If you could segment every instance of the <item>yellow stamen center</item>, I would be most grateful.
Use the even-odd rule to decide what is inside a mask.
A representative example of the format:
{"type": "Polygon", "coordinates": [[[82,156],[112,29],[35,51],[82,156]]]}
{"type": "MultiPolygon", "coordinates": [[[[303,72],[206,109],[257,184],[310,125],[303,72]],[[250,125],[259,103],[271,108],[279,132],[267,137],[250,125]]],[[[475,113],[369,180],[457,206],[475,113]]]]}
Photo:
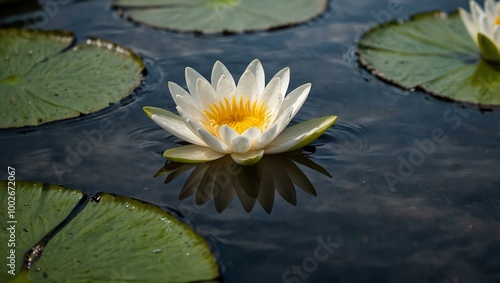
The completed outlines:
{"type": "Polygon", "coordinates": [[[205,127],[213,134],[219,138],[218,130],[222,125],[226,125],[232,128],[240,134],[252,127],[256,127],[263,131],[268,125],[270,118],[270,114],[268,108],[264,103],[264,101],[250,101],[250,97],[245,100],[241,97],[237,100],[233,94],[230,102],[228,98],[225,98],[217,103],[213,103],[208,106],[208,109],[203,111],[206,116],[205,127]]]}
{"type": "Polygon", "coordinates": [[[500,16],[496,16],[494,20],[494,24],[496,25],[500,25],[500,16]]]}

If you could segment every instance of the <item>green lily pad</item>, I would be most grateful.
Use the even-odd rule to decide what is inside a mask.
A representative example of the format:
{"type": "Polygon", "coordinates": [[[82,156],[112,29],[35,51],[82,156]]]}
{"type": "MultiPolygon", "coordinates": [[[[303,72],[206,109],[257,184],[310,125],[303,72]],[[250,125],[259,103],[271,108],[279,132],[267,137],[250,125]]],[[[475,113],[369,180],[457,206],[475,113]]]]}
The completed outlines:
{"type": "MultiPolygon", "coordinates": [[[[11,280],[18,282],[194,282],[216,280],[219,276],[218,266],[205,240],[176,218],[153,205],[125,197],[99,193],[88,201],[81,191],[66,189],[58,186],[16,181],[16,206],[15,213],[16,243],[15,252],[16,258],[22,259],[25,253],[30,262],[16,261],[16,277],[4,272],[0,273],[0,282],[11,280]]],[[[8,198],[7,182],[0,182],[0,193],[2,201],[8,198]]],[[[7,219],[9,211],[3,204],[0,208],[0,219],[7,219]]],[[[10,224],[3,220],[1,226],[4,231],[10,224]]],[[[7,243],[6,233],[2,233],[2,242],[7,243]]],[[[0,249],[6,254],[7,245],[3,245],[0,249]]],[[[2,263],[7,259],[2,255],[2,263]]]]}
{"type": "Polygon", "coordinates": [[[0,29],[0,94],[0,128],[33,126],[52,121],[69,118],[98,111],[128,96],[141,83],[144,66],[140,58],[129,50],[112,43],[98,39],[89,39],[67,50],[75,39],[72,33],[61,31],[32,31],[20,29],[0,29]]]}
{"type": "Polygon", "coordinates": [[[358,42],[358,51],[361,64],[373,71],[374,74],[383,79],[407,89],[417,88],[442,98],[485,106],[491,106],[500,105],[500,67],[486,62],[481,59],[481,53],[469,35],[457,13],[448,15],[441,12],[433,12],[413,16],[408,22],[391,22],[377,26],[366,32],[358,42]]]}
{"type": "Polygon", "coordinates": [[[0,204],[0,230],[1,228],[0,238],[2,254],[0,258],[0,263],[3,272],[0,273],[0,282],[5,282],[7,274],[4,268],[11,262],[5,255],[9,254],[5,250],[15,249],[15,266],[17,267],[16,274],[23,262],[24,253],[37,244],[46,234],[63,221],[78,203],[84,194],[80,191],[67,189],[56,185],[49,185],[40,183],[24,182],[16,181],[13,183],[4,181],[0,181],[0,200],[5,203],[0,204]],[[15,238],[9,242],[11,234],[7,229],[14,224],[15,238]],[[14,208],[10,205],[15,203],[14,208]]]}
{"type": "Polygon", "coordinates": [[[210,34],[225,32],[236,33],[248,31],[264,30],[297,24],[310,20],[326,10],[328,0],[253,0],[249,1],[243,0],[115,0],[113,3],[114,7],[119,9],[129,18],[134,21],[158,28],[180,31],[192,31],[210,34]]]}

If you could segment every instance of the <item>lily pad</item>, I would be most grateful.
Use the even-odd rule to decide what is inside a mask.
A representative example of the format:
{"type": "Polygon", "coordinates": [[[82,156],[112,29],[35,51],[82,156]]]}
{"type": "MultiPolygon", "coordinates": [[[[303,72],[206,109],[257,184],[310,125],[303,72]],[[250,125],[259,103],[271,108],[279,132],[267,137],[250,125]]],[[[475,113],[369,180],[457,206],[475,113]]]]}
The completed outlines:
{"type": "MultiPolygon", "coordinates": [[[[27,260],[23,266],[22,261],[16,261],[16,277],[4,272],[0,274],[0,281],[15,280],[19,282],[194,282],[216,280],[219,276],[218,266],[205,240],[176,218],[153,205],[125,197],[99,193],[85,203],[86,196],[80,191],[67,189],[57,186],[26,182],[16,182],[15,190],[16,202],[15,216],[16,240],[15,257],[21,259],[26,255],[27,260]]],[[[4,201],[8,197],[7,182],[1,182],[0,193],[4,201]]],[[[9,211],[3,204],[0,208],[0,219],[7,219],[9,211]]],[[[7,243],[6,233],[2,233],[2,242],[7,243]]],[[[7,245],[3,245],[0,249],[6,254],[7,245]]],[[[2,221],[2,228],[5,232],[6,226],[6,221],[2,221]]],[[[2,263],[7,257],[2,257],[2,263]]]]}
{"type": "Polygon", "coordinates": [[[24,253],[37,244],[44,236],[65,219],[68,215],[78,203],[84,194],[80,191],[67,189],[56,185],[49,185],[40,183],[15,181],[15,182],[0,181],[0,200],[5,203],[0,204],[0,228],[2,232],[0,235],[0,242],[4,244],[0,247],[1,252],[0,262],[3,272],[0,273],[0,282],[6,282],[6,277],[5,267],[11,262],[5,255],[9,254],[5,250],[15,249],[15,266],[17,267],[16,274],[23,263],[24,253]],[[11,235],[10,230],[15,231],[15,237],[9,242],[11,235]],[[6,230],[13,225],[14,229],[6,230]]]}
{"type": "Polygon", "coordinates": [[[19,29],[0,29],[0,63],[3,67],[0,70],[0,128],[33,126],[52,121],[69,118],[98,111],[128,96],[141,83],[144,66],[142,60],[128,49],[100,39],[89,39],[69,49],[75,38],[73,34],[63,31],[35,31],[19,29]]]}
{"type": "Polygon", "coordinates": [[[115,0],[113,3],[114,7],[119,9],[129,18],[134,21],[158,28],[180,31],[192,31],[210,34],[225,32],[236,33],[248,31],[264,30],[297,24],[310,20],[325,11],[327,7],[327,0],[253,0],[249,1],[243,0],[115,0]]]}
{"type": "Polygon", "coordinates": [[[407,89],[418,88],[437,96],[447,99],[485,106],[491,106],[500,105],[500,67],[486,62],[481,59],[481,53],[469,35],[457,13],[448,15],[442,12],[432,12],[413,16],[408,22],[389,22],[373,28],[365,33],[358,42],[359,56],[361,64],[373,71],[374,74],[383,79],[407,89]]]}

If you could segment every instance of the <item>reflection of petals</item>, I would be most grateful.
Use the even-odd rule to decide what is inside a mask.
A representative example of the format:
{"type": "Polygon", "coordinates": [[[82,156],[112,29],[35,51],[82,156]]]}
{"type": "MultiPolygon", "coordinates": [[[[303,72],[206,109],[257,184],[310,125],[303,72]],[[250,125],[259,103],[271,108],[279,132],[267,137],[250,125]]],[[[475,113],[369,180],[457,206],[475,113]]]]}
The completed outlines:
{"type": "Polygon", "coordinates": [[[303,173],[291,159],[287,158],[280,158],[280,162],[282,166],[286,167],[285,169],[292,182],[300,188],[305,192],[312,195],[317,196],[317,194],[312,184],[305,174],[303,173]]]}
{"type": "Polygon", "coordinates": [[[288,157],[295,162],[296,162],[305,166],[328,177],[332,178],[332,177],[326,169],[314,162],[306,156],[302,154],[290,154],[286,156],[288,157]]]}
{"type": "Polygon", "coordinates": [[[258,197],[259,202],[263,208],[267,213],[271,213],[274,202],[275,191],[274,188],[274,183],[271,172],[266,167],[268,166],[260,166],[259,170],[261,174],[260,181],[260,188],[259,192],[258,197]],[[274,189],[267,189],[272,188],[274,189]]]}
{"type": "Polygon", "coordinates": [[[255,167],[241,167],[241,173],[237,175],[238,181],[242,186],[247,195],[253,198],[257,198],[258,195],[260,190],[260,183],[255,181],[260,179],[257,171],[255,167]]]}
{"type": "Polygon", "coordinates": [[[202,167],[196,167],[194,171],[190,174],[183,187],[179,195],[179,200],[183,200],[187,198],[196,192],[201,182],[202,177],[205,173],[208,167],[204,166],[200,166],[202,167]]]}
{"type": "MultiPolygon", "coordinates": [[[[170,173],[167,177],[164,183],[167,184],[171,182],[173,180],[179,176],[183,173],[187,171],[188,171],[194,167],[195,166],[190,164],[185,166],[184,166],[170,173]]],[[[174,164],[178,164],[180,163],[176,163],[174,164]]]]}
{"type": "Polygon", "coordinates": [[[216,190],[217,182],[216,176],[222,163],[218,162],[211,162],[202,167],[207,168],[204,173],[201,177],[200,183],[196,192],[195,197],[195,203],[198,205],[202,205],[209,201],[213,197],[216,190]]]}
{"type": "Polygon", "coordinates": [[[316,192],[311,182],[296,164],[302,164],[324,175],[331,177],[329,173],[322,167],[315,163],[302,153],[295,151],[288,154],[265,156],[257,163],[252,166],[242,166],[234,162],[231,157],[227,155],[220,159],[205,163],[193,164],[186,164],[170,162],[157,172],[155,176],[166,176],[166,183],[170,182],[186,171],[194,168],[181,189],[179,199],[183,200],[195,194],[195,204],[203,205],[213,198],[217,212],[221,212],[228,207],[236,194],[246,212],[250,212],[258,201],[262,207],[267,213],[271,213],[275,198],[275,190],[277,190],[281,197],[290,204],[296,205],[297,201],[295,185],[307,193],[316,196],[316,192]]]}
{"type": "Polygon", "coordinates": [[[295,189],[291,190],[288,188],[293,188],[294,185],[289,176],[288,172],[282,167],[273,165],[272,162],[268,163],[268,159],[263,161],[263,166],[265,163],[268,167],[263,169],[266,171],[270,171],[272,178],[274,181],[274,187],[285,200],[293,205],[296,205],[296,194],[295,189]]]}
{"type": "Polygon", "coordinates": [[[256,199],[249,196],[246,193],[243,187],[240,183],[238,183],[236,179],[232,179],[232,184],[235,191],[244,209],[247,213],[251,212],[255,204],[256,200],[256,199]]]}
{"type": "MultiPolygon", "coordinates": [[[[232,200],[235,194],[235,192],[229,184],[223,186],[219,185],[217,191],[214,195],[214,202],[217,212],[221,213],[224,210],[228,207],[232,200]]],[[[221,176],[218,173],[217,177],[221,176]]],[[[217,181],[221,178],[216,178],[217,181]]],[[[229,178],[228,181],[230,181],[229,178]]]]}

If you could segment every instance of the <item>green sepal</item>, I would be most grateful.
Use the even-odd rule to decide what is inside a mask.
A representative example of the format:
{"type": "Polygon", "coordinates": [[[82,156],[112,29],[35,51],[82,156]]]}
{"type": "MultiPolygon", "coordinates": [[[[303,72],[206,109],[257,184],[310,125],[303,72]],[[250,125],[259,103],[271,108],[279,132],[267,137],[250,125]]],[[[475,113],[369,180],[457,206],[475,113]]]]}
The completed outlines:
{"type": "Polygon", "coordinates": [[[487,36],[481,33],[478,33],[477,38],[479,48],[484,59],[489,62],[500,63],[500,52],[498,49],[497,45],[487,36]]]}

